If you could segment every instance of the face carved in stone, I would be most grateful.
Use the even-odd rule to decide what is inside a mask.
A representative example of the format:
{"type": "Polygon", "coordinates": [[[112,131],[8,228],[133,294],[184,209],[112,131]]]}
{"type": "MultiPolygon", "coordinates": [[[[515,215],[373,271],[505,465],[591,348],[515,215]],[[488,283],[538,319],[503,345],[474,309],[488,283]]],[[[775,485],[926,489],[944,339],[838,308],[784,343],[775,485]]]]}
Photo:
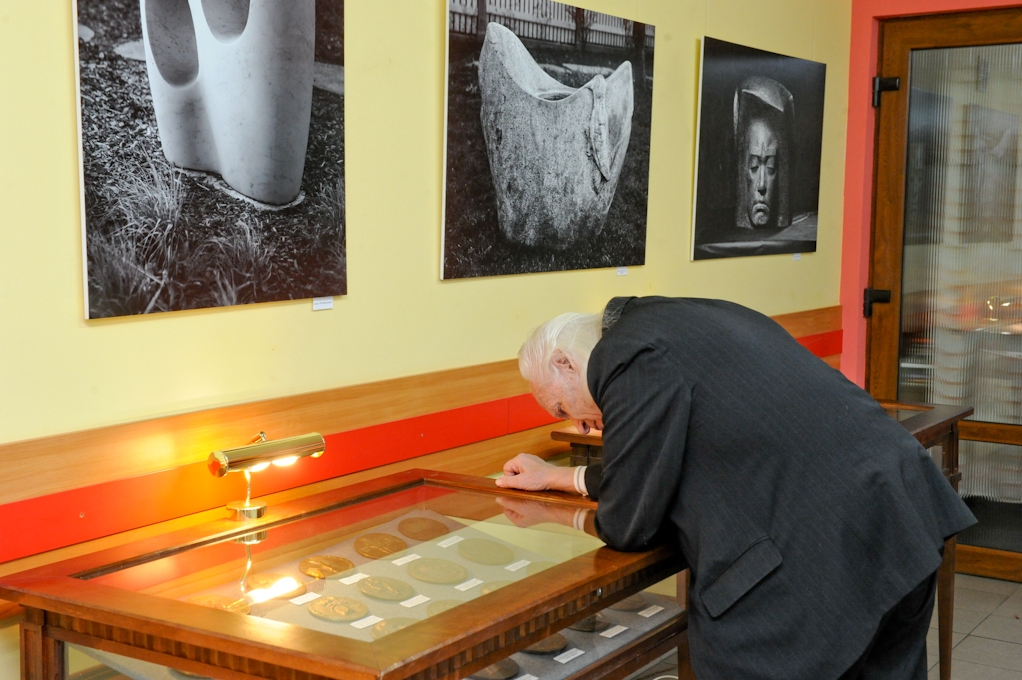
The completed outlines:
{"type": "Polygon", "coordinates": [[[754,119],[750,123],[747,135],[747,152],[745,156],[745,173],[748,221],[755,229],[768,226],[775,211],[775,199],[777,192],[778,139],[776,135],[768,123],[761,119],[754,119]]]}

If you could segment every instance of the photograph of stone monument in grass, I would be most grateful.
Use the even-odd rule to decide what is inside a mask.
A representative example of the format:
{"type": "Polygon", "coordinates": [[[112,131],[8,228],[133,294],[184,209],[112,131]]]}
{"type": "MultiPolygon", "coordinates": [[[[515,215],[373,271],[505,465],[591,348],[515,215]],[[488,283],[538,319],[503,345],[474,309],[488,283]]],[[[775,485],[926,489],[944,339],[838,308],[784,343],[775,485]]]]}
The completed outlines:
{"type": "Polygon", "coordinates": [[[448,56],[443,237],[441,277],[445,279],[644,264],[647,211],[654,38],[654,26],[548,0],[448,0],[448,56]]]}
{"type": "Polygon", "coordinates": [[[83,224],[86,267],[86,316],[98,318],[336,295],[346,293],[344,159],[344,59],[343,0],[289,0],[285,2],[255,2],[251,0],[78,0],[76,8],[82,156],[83,224]]]}

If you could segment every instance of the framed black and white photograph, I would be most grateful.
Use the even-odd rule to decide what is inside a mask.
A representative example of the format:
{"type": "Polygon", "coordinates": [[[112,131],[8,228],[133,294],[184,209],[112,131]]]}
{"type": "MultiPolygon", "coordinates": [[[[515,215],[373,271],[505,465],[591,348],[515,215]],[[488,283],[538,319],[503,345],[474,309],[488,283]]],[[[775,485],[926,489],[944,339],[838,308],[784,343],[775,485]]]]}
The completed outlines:
{"type": "Polygon", "coordinates": [[[249,0],[76,0],[86,315],[89,319],[346,294],[344,128],[344,0],[293,0],[287,3],[262,3],[249,0]]]}
{"type": "Polygon", "coordinates": [[[785,253],[816,252],[826,64],[777,54],[707,37],[703,41],[702,50],[692,260],[785,253]]]}
{"type": "Polygon", "coordinates": [[[441,279],[639,265],[645,262],[650,133],[655,32],[651,25],[549,0],[448,0],[448,45],[441,279]]]}

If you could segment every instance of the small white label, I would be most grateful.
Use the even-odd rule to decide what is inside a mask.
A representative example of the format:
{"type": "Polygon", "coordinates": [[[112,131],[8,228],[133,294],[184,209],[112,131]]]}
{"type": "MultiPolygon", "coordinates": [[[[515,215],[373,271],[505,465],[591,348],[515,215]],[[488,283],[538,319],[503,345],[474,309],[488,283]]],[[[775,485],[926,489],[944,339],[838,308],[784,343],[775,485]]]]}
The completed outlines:
{"type": "Polygon", "coordinates": [[[554,657],[554,660],[562,664],[565,664],[572,660],[581,656],[585,653],[583,650],[577,648],[573,648],[562,653],[554,657]]]}
{"type": "Polygon", "coordinates": [[[320,593],[309,592],[305,594],[294,598],[289,600],[292,604],[299,605],[303,605],[321,597],[320,593]]]}
{"type": "Polygon", "coordinates": [[[369,575],[360,572],[345,578],[339,579],[339,581],[347,585],[351,585],[365,578],[369,578],[369,575]]]}
{"type": "Polygon", "coordinates": [[[436,544],[444,549],[464,540],[463,537],[455,535],[436,544]]]}
{"type": "Polygon", "coordinates": [[[483,583],[483,581],[479,579],[474,578],[456,586],[455,587],[456,589],[463,592],[475,587],[483,583]]]}
{"type": "Polygon", "coordinates": [[[421,556],[413,553],[392,561],[393,564],[398,565],[404,565],[420,558],[421,556]]]}
{"type": "Polygon", "coordinates": [[[649,618],[659,613],[665,609],[661,606],[657,605],[653,605],[649,607],[638,612],[638,615],[645,618],[649,618]]]}
{"type": "Polygon", "coordinates": [[[334,301],[333,297],[319,297],[313,298],[312,305],[313,311],[317,311],[333,309],[334,305],[334,301]]]}
{"type": "Polygon", "coordinates": [[[383,620],[382,618],[374,615],[370,615],[362,619],[352,622],[350,625],[356,628],[361,629],[365,628],[383,620]]]}
{"type": "Polygon", "coordinates": [[[616,275],[619,276],[627,276],[628,274],[628,268],[626,267],[617,267],[616,270],[616,275]]]}
{"type": "Polygon", "coordinates": [[[600,633],[600,636],[607,638],[612,638],[625,631],[629,628],[620,625],[616,625],[600,633]]]}
{"type": "Polygon", "coordinates": [[[507,570],[513,572],[525,567],[532,563],[530,561],[524,559],[504,567],[507,570]]]}
{"type": "Polygon", "coordinates": [[[794,253],[792,257],[793,260],[795,261],[799,261],[801,258],[801,253],[794,253]]]}
{"type": "Polygon", "coordinates": [[[430,600],[430,598],[421,594],[414,597],[399,603],[406,608],[411,608],[417,606],[426,602],[430,600]]]}
{"type": "Polygon", "coordinates": [[[520,676],[514,680],[537,680],[539,679],[535,676],[530,674],[527,674],[520,676]]]}

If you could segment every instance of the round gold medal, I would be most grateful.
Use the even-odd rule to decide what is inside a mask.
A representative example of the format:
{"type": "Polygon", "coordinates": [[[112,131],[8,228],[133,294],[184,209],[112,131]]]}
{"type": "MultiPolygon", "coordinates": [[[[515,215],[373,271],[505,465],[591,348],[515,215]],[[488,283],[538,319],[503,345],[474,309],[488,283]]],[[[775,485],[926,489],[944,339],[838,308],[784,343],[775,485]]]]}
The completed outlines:
{"type": "Polygon", "coordinates": [[[610,622],[601,612],[581,620],[569,626],[570,629],[585,632],[599,632],[606,629],[610,626],[610,622]]]}
{"type": "Polygon", "coordinates": [[[361,536],[355,540],[354,545],[356,552],[365,557],[372,559],[381,559],[408,548],[407,542],[391,534],[381,533],[369,533],[361,536]]]}
{"type": "Polygon", "coordinates": [[[389,601],[402,601],[415,596],[415,590],[408,584],[400,580],[388,577],[372,576],[358,581],[358,587],[361,592],[370,597],[377,599],[389,601]]]}
{"type": "Polygon", "coordinates": [[[496,566],[507,564],[514,560],[514,551],[502,544],[491,540],[479,538],[465,539],[457,544],[459,553],[464,559],[481,564],[496,566]]]}
{"type": "Polygon", "coordinates": [[[407,571],[410,576],[420,581],[432,584],[448,585],[462,583],[468,579],[468,573],[466,569],[457,563],[446,560],[434,558],[422,558],[407,564],[407,571]]]}
{"type": "Polygon", "coordinates": [[[609,606],[609,609],[621,611],[637,611],[647,607],[648,601],[641,593],[637,593],[609,606]]]}
{"type": "MultiPolygon", "coordinates": [[[[259,589],[269,589],[282,579],[287,577],[280,574],[270,573],[262,573],[250,575],[246,581],[246,586],[249,591],[259,589]]],[[[306,593],[308,588],[303,584],[299,583],[297,587],[288,592],[277,595],[274,599],[290,599],[306,593]]]]}
{"type": "Polygon", "coordinates": [[[427,541],[449,533],[450,529],[443,523],[433,519],[418,517],[413,517],[402,520],[398,525],[398,531],[409,538],[420,541],[427,541]]]}
{"type": "Polygon", "coordinates": [[[508,680],[518,675],[519,671],[519,666],[513,659],[507,658],[495,663],[472,674],[470,677],[480,680],[508,680]]]}
{"type": "Polygon", "coordinates": [[[558,652],[565,648],[568,643],[567,639],[562,635],[558,633],[554,634],[524,649],[524,652],[532,654],[548,654],[558,652]]]}
{"type": "Polygon", "coordinates": [[[367,605],[359,601],[349,598],[330,596],[324,596],[313,601],[308,607],[308,611],[314,616],[321,619],[334,622],[346,622],[355,621],[368,616],[369,612],[367,605]]]}
{"type": "Polygon", "coordinates": [[[215,594],[207,594],[205,595],[198,595],[187,598],[183,601],[190,603],[212,608],[219,609],[236,613],[249,614],[251,610],[249,604],[242,598],[234,598],[227,596],[215,594]]]}
{"type": "Polygon", "coordinates": [[[409,626],[417,622],[416,619],[401,617],[386,619],[375,624],[370,631],[373,639],[378,639],[391,634],[409,626]]]}
{"type": "Polygon", "coordinates": [[[343,557],[324,555],[317,555],[302,560],[299,565],[299,571],[308,576],[318,579],[325,579],[335,575],[341,574],[354,568],[355,565],[349,560],[343,557]]]}
{"type": "Polygon", "coordinates": [[[429,603],[426,608],[427,616],[434,616],[453,608],[464,603],[463,601],[450,599],[448,600],[434,600],[429,603]]]}

